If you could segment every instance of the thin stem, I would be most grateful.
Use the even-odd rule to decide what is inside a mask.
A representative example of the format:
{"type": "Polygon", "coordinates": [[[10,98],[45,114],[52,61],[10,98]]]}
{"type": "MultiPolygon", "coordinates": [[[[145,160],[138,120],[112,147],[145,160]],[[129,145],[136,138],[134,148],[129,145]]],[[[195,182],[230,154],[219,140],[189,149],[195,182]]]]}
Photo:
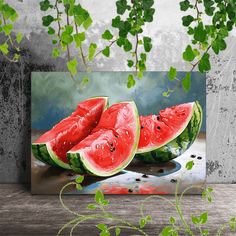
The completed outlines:
{"type": "Polygon", "coordinates": [[[71,229],[70,234],[70,236],[73,236],[73,232],[76,227],[81,223],[91,218],[89,217],[84,217],[83,219],[78,221],[71,229]]]}
{"type": "MultiPolygon", "coordinates": [[[[95,54],[94,58],[98,56],[100,54],[101,54],[104,49],[105,48],[102,49],[95,54]]],[[[108,46],[109,48],[118,40],[116,39],[112,41],[111,41],[109,45],[108,46]]]]}
{"type": "Polygon", "coordinates": [[[60,20],[60,12],[58,6],[58,0],[56,0],[55,5],[55,6],[57,13],[57,17],[58,29],[58,33],[57,33],[60,40],[60,33],[61,29],[60,20]]]}
{"type": "Polygon", "coordinates": [[[63,225],[63,227],[58,231],[57,236],[59,236],[63,231],[65,229],[70,225],[77,221],[78,219],[78,217],[74,219],[63,225]]]}

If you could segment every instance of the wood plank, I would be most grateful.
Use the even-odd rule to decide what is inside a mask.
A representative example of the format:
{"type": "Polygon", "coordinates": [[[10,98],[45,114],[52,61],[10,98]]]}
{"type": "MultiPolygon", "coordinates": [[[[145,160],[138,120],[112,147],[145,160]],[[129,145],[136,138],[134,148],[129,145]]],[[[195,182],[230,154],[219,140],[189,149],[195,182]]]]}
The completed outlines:
{"type": "MultiPolygon", "coordinates": [[[[17,236],[15,235],[26,236],[32,235],[41,236],[50,236],[55,235],[61,226],[68,221],[72,219],[72,215],[64,210],[59,203],[58,196],[54,195],[31,195],[29,187],[22,185],[17,185],[1,184],[0,187],[0,229],[1,235],[8,236],[17,236]]],[[[209,222],[206,227],[212,231],[210,235],[214,235],[219,225],[226,222],[231,217],[236,216],[236,185],[215,184],[210,186],[214,188],[214,201],[211,205],[203,201],[199,195],[189,195],[185,197],[183,208],[185,212],[185,216],[192,214],[198,215],[202,211],[209,211],[209,222]]],[[[108,208],[112,213],[129,221],[136,225],[140,216],[139,209],[139,203],[146,197],[141,195],[123,196],[108,195],[111,204],[108,208]]],[[[173,209],[168,206],[165,202],[157,199],[151,199],[146,207],[146,213],[152,215],[154,221],[146,226],[144,231],[150,235],[157,235],[163,227],[167,225],[169,216],[176,215],[173,209]]],[[[93,195],[83,195],[79,196],[73,195],[71,196],[65,196],[65,201],[73,210],[77,210],[84,215],[92,211],[86,209],[87,204],[93,203],[93,195]]],[[[99,235],[99,230],[94,226],[101,221],[92,220],[84,223],[76,230],[74,235],[88,236],[95,235],[99,235]]],[[[122,235],[129,235],[134,232],[128,231],[123,231],[122,235]]],[[[173,200],[173,196],[167,196],[168,200],[173,200]]],[[[63,235],[69,235],[69,231],[65,231],[63,235]]],[[[228,232],[224,235],[235,235],[228,232]]],[[[108,223],[109,221],[104,221],[108,223]]]]}

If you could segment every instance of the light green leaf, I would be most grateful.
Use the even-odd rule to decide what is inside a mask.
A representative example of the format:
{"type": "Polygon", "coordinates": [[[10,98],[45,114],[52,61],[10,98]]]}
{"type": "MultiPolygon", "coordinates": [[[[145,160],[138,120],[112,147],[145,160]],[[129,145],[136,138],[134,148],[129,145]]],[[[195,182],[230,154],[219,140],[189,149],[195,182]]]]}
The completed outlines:
{"type": "Polygon", "coordinates": [[[139,224],[140,228],[144,228],[146,224],[146,220],[143,218],[141,218],[139,222],[139,224]]]}
{"type": "Polygon", "coordinates": [[[195,224],[195,225],[199,224],[199,220],[200,221],[198,217],[192,216],[191,219],[193,224],[195,224]]]}
{"type": "Polygon", "coordinates": [[[96,226],[96,227],[101,230],[104,231],[108,230],[107,229],[107,226],[103,223],[101,223],[96,226]]]}
{"type": "Polygon", "coordinates": [[[76,46],[79,47],[80,47],[82,42],[85,40],[86,36],[85,37],[85,32],[81,32],[83,33],[78,33],[74,35],[74,39],[76,43],[76,46]]]}
{"type": "Polygon", "coordinates": [[[93,204],[89,204],[87,207],[87,209],[94,210],[98,207],[97,206],[93,204]]]}
{"type": "Polygon", "coordinates": [[[21,42],[23,38],[23,35],[20,31],[16,36],[16,40],[18,44],[21,43],[21,42]]]}
{"type": "Polygon", "coordinates": [[[9,36],[13,28],[13,25],[11,24],[7,24],[3,26],[2,25],[2,29],[7,37],[8,36],[9,36]]]}
{"type": "Polygon", "coordinates": [[[172,215],[169,219],[170,224],[175,224],[176,222],[176,221],[175,217],[172,217],[172,215]]]}
{"type": "Polygon", "coordinates": [[[128,76],[127,87],[130,88],[134,86],[135,84],[135,80],[133,74],[129,74],[128,76]]]}
{"type": "Polygon", "coordinates": [[[98,46],[94,43],[91,43],[89,47],[89,53],[88,57],[89,61],[92,61],[94,57],[97,47],[98,46]]]}
{"type": "Polygon", "coordinates": [[[119,236],[121,232],[121,231],[119,227],[116,227],[115,230],[116,236],[119,236]]]}
{"type": "Polygon", "coordinates": [[[52,57],[55,58],[59,57],[60,53],[61,52],[57,49],[59,48],[53,48],[52,53],[52,57]]]}
{"type": "Polygon", "coordinates": [[[84,178],[84,176],[78,176],[75,180],[75,182],[79,184],[83,182],[84,178]]]}
{"type": "Polygon", "coordinates": [[[0,45],[0,51],[5,55],[7,55],[9,53],[8,46],[8,45],[5,41],[5,43],[0,45]]]}
{"type": "Polygon", "coordinates": [[[95,200],[98,204],[102,204],[103,200],[104,202],[104,197],[103,193],[99,190],[97,191],[96,192],[95,196],[95,200]]]}
{"type": "Polygon", "coordinates": [[[177,72],[176,68],[172,67],[170,67],[170,69],[168,73],[168,76],[171,82],[173,80],[176,78],[177,72]]]}
{"type": "Polygon", "coordinates": [[[187,170],[191,170],[193,168],[194,164],[194,162],[192,161],[188,161],[190,162],[187,162],[185,167],[187,170]]]}
{"type": "Polygon", "coordinates": [[[92,22],[93,22],[91,17],[89,17],[84,21],[83,26],[85,29],[86,30],[91,26],[92,22]]]}
{"type": "Polygon", "coordinates": [[[208,214],[209,213],[205,212],[201,214],[199,219],[199,223],[201,224],[205,224],[207,222],[208,218],[208,214]]]}
{"type": "Polygon", "coordinates": [[[182,80],[182,86],[183,88],[186,92],[189,91],[189,90],[191,86],[191,73],[189,72],[187,72],[185,76],[182,80]]]}
{"type": "Polygon", "coordinates": [[[68,62],[67,63],[68,70],[70,71],[72,75],[78,74],[77,73],[77,67],[78,63],[75,57],[74,59],[68,62]]]}

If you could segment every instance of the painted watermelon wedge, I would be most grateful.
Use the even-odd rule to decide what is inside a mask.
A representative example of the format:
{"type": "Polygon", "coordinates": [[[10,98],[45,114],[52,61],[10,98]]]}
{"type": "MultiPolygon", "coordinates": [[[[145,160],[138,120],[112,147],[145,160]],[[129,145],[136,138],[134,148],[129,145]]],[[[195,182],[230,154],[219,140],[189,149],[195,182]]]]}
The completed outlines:
{"type": "Polygon", "coordinates": [[[92,129],[95,128],[99,121],[103,112],[107,106],[108,98],[106,97],[95,97],[84,101],[78,104],[77,109],[68,117],[62,120],[52,128],[52,129],[45,133],[32,143],[32,151],[35,157],[41,161],[45,163],[50,165],[57,166],[67,169],[71,169],[66,156],[67,151],[71,149],[75,145],[91,133],[92,129]]]}
{"type": "Polygon", "coordinates": [[[82,174],[87,173],[99,176],[111,176],[123,170],[132,160],[137,150],[139,140],[140,130],[139,117],[135,102],[123,102],[121,103],[115,104],[108,108],[102,115],[98,125],[89,136],[88,136],[77,145],[72,148],[67,154],[67,157],[74,171],[82,174]]]}
{"type": "Polygon", "coordinates": [[[196,138],[200,130],[202,122],[202,110],[200,105],[197,101],[195,102],[182,104],[171,107],[160,111],[158,115],[140,116],[140,127],[141,125],[140,138],[136,157],[141,160],[148,162],[155,163],[162,162],[166,162],[177,157],[189,148],[196,138]]]}

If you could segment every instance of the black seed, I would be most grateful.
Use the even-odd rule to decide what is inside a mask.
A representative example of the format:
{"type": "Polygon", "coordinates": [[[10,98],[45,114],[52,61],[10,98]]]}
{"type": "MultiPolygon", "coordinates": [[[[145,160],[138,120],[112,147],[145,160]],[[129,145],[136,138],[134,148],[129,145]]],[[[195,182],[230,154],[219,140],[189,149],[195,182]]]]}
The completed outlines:
{"type": "Polygon", "coordinates": [[[117,138],[118,138],[118,135],[115,134],[114,136],[117,138]]]}
{"type": "Polygon", "coordinates": [[[128,192],[132,193],[134,191],[132,189],[128,189],[128,192]]]}
{"type": "Polygon", "coordinates": [[[191,157],[191,158],[195,158],[197,156],[192,154],[191,157]]]}
{"type": "Polygon", "coordinates": [[[144,174],[141,176],[144,178],[148,178],[148,175],[144,174]]]}
{"type": "Polygon", "coordinates": [[[142,180],[139,178],[134,179],[138,182],[142,180]]]}
{"type": "Polygon", "coordinates": [[[160,118],[161,117],[157,116],[157,120],[160,120],[160,118]]]}
{"type": "Polygon", "coordinates": [[[159,126],[157,126],[157,129],[160,130],[162,128],[159,126]]]}
{"type": "Polygon", "coordinates": [[[113,147],[113,151],[115,151],[115,149],[117,148],[113,147]]]}
{"type": "Polygon", "coordinates": [[[110,143],[111,147],[113,147],[113,143],[110,143]]]}
{"type": "Polygon", "coordinates": [[[197,159],[201,160],[203,158],[200,156],[198,156],[197,159]]]}
{"type": "Polygon", "coordinates": [[[171,179],[170,182],[172,183],[176,183],[178,181],[175,179],[171,179]]]}
{"type": "Polygon", "coordinates": [[[145,127],[141,126],[141,130],[142,129],[145,127]]]}
{"type": "Polygon", "coordinates": [[[158,173],[164,173],[164,169],[160,169],[159,168],[158,173]]]}

